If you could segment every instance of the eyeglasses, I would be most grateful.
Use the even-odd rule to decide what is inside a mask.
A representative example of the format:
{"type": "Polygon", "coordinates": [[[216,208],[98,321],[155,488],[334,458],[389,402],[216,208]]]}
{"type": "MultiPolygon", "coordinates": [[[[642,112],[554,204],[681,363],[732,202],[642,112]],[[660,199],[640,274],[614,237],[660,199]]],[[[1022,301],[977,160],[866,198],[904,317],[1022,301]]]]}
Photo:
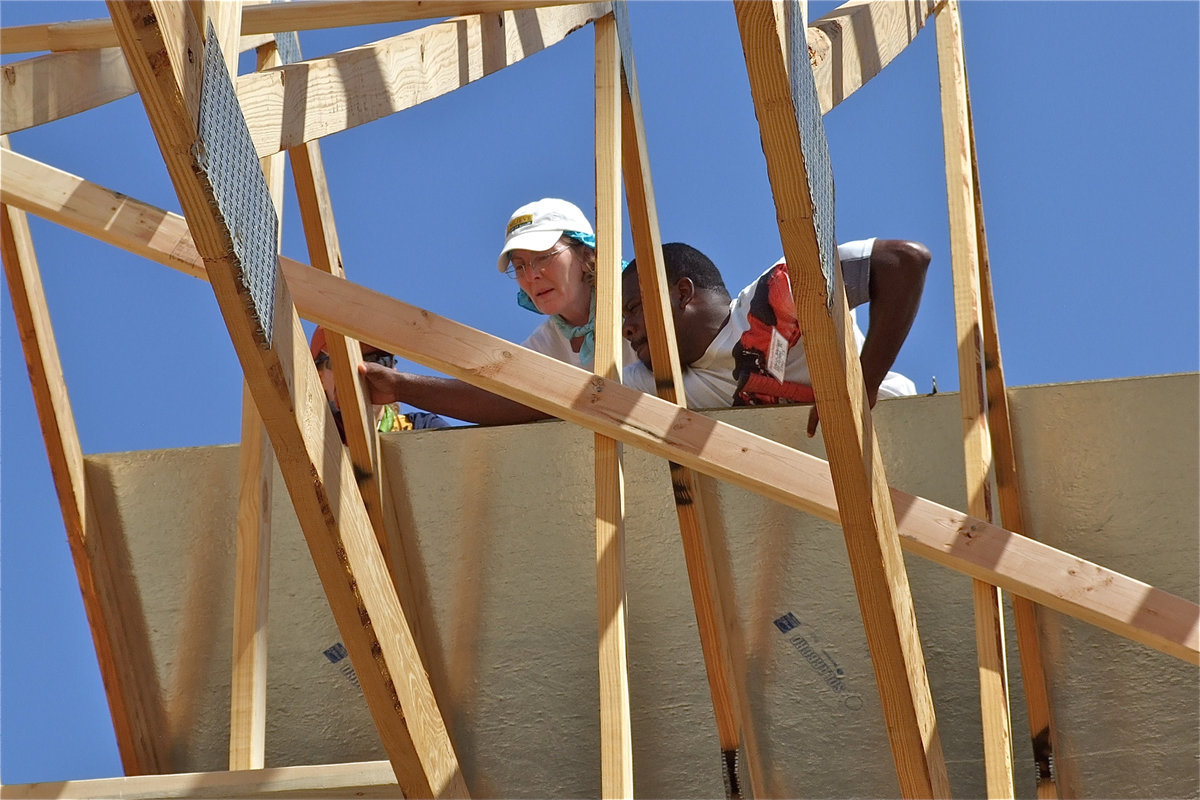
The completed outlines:
{"type": "MultiPolygon", "coordinates": [[[[395,356],[391,354],[375,351],[369,353],[363,354],[362,359],[365,362],[370,362],[379,364],[387,368],[394,368],[395,362],[395,356]]],[[[329,367],[330,361],[330,357],[327,352],[322,352],[315,358],[315,365],[318,370],[329,367]]]]}
{"type": "Polygon", "coordinates": [[[570,249],[570,245],[564,245],[555,250],[532,257],[528,263],[517,264],[510,261],[505,271],[508,277],[515,279],[538,272],[543,272],[554,258],[565,250],[570,249]]]}

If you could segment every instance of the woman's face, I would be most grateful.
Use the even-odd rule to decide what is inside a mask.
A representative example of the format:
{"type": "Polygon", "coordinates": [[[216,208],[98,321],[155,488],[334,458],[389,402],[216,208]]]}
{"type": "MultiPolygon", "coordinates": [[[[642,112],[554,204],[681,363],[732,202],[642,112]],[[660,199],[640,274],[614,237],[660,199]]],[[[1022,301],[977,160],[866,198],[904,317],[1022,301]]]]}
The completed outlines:
{"type": "Polygon", "coordinates": [[[551,249],[539,252],[518,249],[511,252],[510,257],[519,285],[529,296],[539,311],[548,315],[557,314],[571,324],[580,325],[585,324],[590,316],[591,298],[591,286],[585,279],[582,264],[565,236],[551,249]]]}

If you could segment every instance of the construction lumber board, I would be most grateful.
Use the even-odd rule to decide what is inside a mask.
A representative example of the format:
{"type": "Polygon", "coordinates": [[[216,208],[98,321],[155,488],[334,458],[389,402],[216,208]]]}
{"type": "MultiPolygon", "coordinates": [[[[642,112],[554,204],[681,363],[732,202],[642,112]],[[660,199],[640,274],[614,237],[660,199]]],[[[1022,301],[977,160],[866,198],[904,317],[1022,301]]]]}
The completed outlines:
{"type": "MultiPolygon", "coordinates": [[[[1001,523],[1005,528],[1024,535],[1029,535],[1021,505],[1021,485],[1006,386],[991,279],[991,273],[968,82],[964,80],[975,214],[976,235],[979,258],[980,293],[988,422],[1001,523]]],[[[1059,751],[1057,731],[1052,710],[1050,686],[1046,671],[1041,638],[1041,626],[1037,606],[1024,597],[1012,596],[1011,601],[1036,774],[1036,791],[1040,800],[1050,800],[1062,796],[1076,796],[1076,792],[1060,792],[1059,785],[1061,778],[1056,774],[1054,754],[1059,751]]]]}
{"type": "Polygon", "coordinates": [[[158,800],[162,798],[251,798],[285,796],[372,798],[393,798],[399,790],[388,760],[339,764],[295,766],[222,772],[184,773],[5,785],[3,791],[4,797],[14,800],[55,800],[68,797],[78,800],[158,800]]]}
{"type": "MultiPolygon", "coordinates": [[[[935,21],[943,129],[948,204],[964,462],[968,514],[985,520],[995,521],[992,492],[992,455],[984,386],[985,379],[974,186],[970,165],[969,123],[967,118],[965,68],[957,4],[951,0],[938,13],[935,21]]],[[[985,769],[989,797],[1013,797],[1015,792],[1012,758],[1012,731],[1002,602],[997,588],[976,580],[972,584],[985,769]]]]}
{"type": "Polygon", "coordinates": [[[122,552],[118,552],[102,528],[88,485],[84,461],[25,212],[0,204],[0,246],[14,314],[63,519],[113,723],[117,747],[127,775],[161,772],[168,767],[167,732],[145,624],[130,589],[122,552]]]}
{"type": "MultiPolygon", "coordinates": [[[[136,91],[123,55],[113,38],[112,47],[48,54],[0,66],[3,76],[0,86],[0,133],[12,133],[64,118],[131,95],[136,91]]],[[[244,36],[239,43],[243,51],[262,45],[264,36],[244,36]]],[[[7,43],[9,28],[0,31],[0,41],[7,43]]]]}
{"type": "MultiPolygon", "coordinates": [[[[807,49],[800,54],[784,53],[774,4],[734,2],[779,225],[806,356],[822,424],[851,565],[902,794],[907,797],[949,796],[950,789],[905,569],[877,440],[874,435],[836,253],[831,254],[834,282],[832,299],[827,295],[829,274],[823,270],[818,238],[816,198],[809,195],[807,152],[803,150],[798,118],[805,95],[814,93],[810,71],[795,66],[806,65],[807,49]]],[[[820,140],[809,144],[824,149],[818,118],[820,140]]]]}
{"type": "MultiPolygon", "coordinates": [[[[243,3],[241,22],[243,35],[264,36],[272,33],[365,25],[486,13],[575,3],[580,0],[302,0],[286,3],[272,3],[267,0],[243,3]]],[[[12,26],[0,29],[0,54],[6,55],[24,52],[85,50],[119,46],[110,18],[12,26]]]]}
{"type": "MultiPolygon", "coordinates": [[[[327,275],[283,256],[279,262],[299,312],[309,320],[374,343],[404,357],[541,410],[827,520],[838,520],[827,463],[578,369],[348,281],[327,275]]],[[[891,493],[903,548],[930,560],[1193,664],[1200,665],[1200,607],[1171,593],[939,504],[893,489],[891,493]]],[[[0,150],[1,201],[199,278],[199,259],[182,217],[142,203],[10,151],[0,150]],[[42,193],[37,183],[8,184],[10,163],[30,177],[44,176],[57,184],[42,193]],[[130,212],[127,217],[112,217],[106,197],[130,212]],[[76,187],[63,198],[62,189],[76,187]]]]}
{"type": "MultiPolygon", "coordinates": [[[[915,38],[934,4],[928,0],[907,0],[903,2],[850,2],[814,22],[807,32],[822,113],[830,110],[873,77],[915,38]]],[[[4,66],[6,80],[0,88],[1,132],[13,132],[49,122],[124,97],[134,92],[122,60],[109,54],[67,52],[49,55],[4,66]]],[[[286,31],[430,17],[448,14],[496,13],[497,6],[513,9],[558,5],[557,0],[536,3],[519,0],[482,0],[440,3],[435,0],[348,2],[341,0],[312,0],[301,3],[248,5],[243,9],[242,50],[259,46],[270,31],[286,31]]],[[[0,32],[0,54],[48,49],[58,51],[115,48],[116,39],[108,19],[3,28],[0,32]]],[[[246,92],[282,95],[282,87],[275,85],[270,90],[260,87],[246,92]]],[[[392,110],[375,109],[372,113],[383,116],[392,110]]]]}
{"type": "MultiPolygon", "coordinates": [[[[828,463],[611,381],[363,287],[281,259],[284,273],[303,313],[314,322],[374,341],[403,357],[506,397],[827,520],[840,521],[828,463]]],[[[1175,595],[947,507],[894,489],[890,491],[904,547],[923,557],[1200,666],[1200,606],[1175,595]]]]}
{"type": "Polygon", "coordinates": [[[588,4],[460,17],[377,42],[239,78],[238,97],[260,157],[385,117],[455,90],[563,40],[569,34],[609,12],[609,3],[588,4]]]}
{"type": "MultiPolygon", "coordinates": [[[[657,396],[686,408],[682,379],[683,371],[679,359],[657,215],[627,7],[623,0],[613,4],[620,48],[622,83],[622,158],[630,220],[638,265],[638,278],[657,396]]],[[[713,706],[725,774],[732,795],[740,797],[740,779],[736,768],[737,754],[748,726],[743,718],[747,706],[739,690],[728,642],[737,624],[732,590],[722,595],[716,571],[729,569],[728,563],[715,564],[712,538],[707,527],[706,504],[712,502],[695,472],[669,461],[669,473],[713,706]]],[[[746,762],[754,785],[762,785],[761,761],[753,741],[745,741],[746,762]]]]}
{"type": "Polygon", "coordinates": [[[277,279],[270,327],[246,301],[238,259],[227,223],[218,213],[214,191],[196,157],[198,93],[207,48],[191,14],[165,2],[110,2],[108,7],[172,179],[256,403],[268,431],[315,564],[399,784],[408,796],[467,796],[465,782],[356,485],[352,469],[335,428],[285,281],[277,279]],[[269,340],[263,329],[274,331],[269,340]]]}
{"type": "MultiPolygon", "coordinates": [[[[275,455],[248,386],[243,382],[241,433],[239,453],[239,478],[233,631],[233,667],[230,702],[229,770],[260,769],[265,766],[268,601],[269,597],[271,523],[271,503],[275,455]]],[[[278,231],[282,227],[285,156],[276,153],[260,162],[276,213],[278,231]]],[[[272,42],[257,49],[256,68],[268,68],[281,62],[278,47],[272,42]]]]}
{"type": "MultiPolygon", "coordinates": [[[[633,750],[626,631],[625,504],[622,444],[597,432],[594,436],[595,518],[601,765],[601,795],[606,798],[632,798],[634,794],[633,750]]],[[[621,238],[620,172],[621,120],[621,60],[616,24],[611,15],[595,21],[595,127],[596,247],[594,353],[593,372],[598,376],[619,382],[622,362],[620,258],[621,238]]]]}
{"type": "Polygon", "coordinates": [[[826,113],[864,85],[884,68],[913,41],[939,3],[935,0],[851,0],[809,24],[807,39],[821,111],[826,113]]]}

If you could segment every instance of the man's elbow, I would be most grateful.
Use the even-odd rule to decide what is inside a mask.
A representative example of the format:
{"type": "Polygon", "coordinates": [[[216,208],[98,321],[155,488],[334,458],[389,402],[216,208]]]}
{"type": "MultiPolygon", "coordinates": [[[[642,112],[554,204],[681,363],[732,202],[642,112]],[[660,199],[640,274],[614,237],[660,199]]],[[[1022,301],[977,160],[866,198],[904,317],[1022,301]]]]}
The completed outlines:
{"type": "Polygon", "coordinates": [[[907,240],[886,240],[878,245],[882,244],[885,251],[887,261],[891,262],[891,266],[922,282],[932,258],[930,251],[925,245],[919,242],[907,240]]]}

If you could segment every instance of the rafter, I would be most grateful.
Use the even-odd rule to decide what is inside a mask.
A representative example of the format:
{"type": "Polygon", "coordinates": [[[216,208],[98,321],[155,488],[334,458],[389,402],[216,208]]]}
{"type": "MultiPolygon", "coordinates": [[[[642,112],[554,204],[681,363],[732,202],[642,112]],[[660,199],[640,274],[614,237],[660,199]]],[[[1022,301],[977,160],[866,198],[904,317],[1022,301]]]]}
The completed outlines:
{"type": "MultiPolygon", "coordinates": [[[[312,321],[374,343],[424,365],[654,453],[829,521],[838,519],[827,464],[821,460],[626,387],[599,380],[591,374],[342,279],[327,275],[283,256],[279,261],[300,313],[312,321]]],[[[1188,662],[1200,665],[1200,606],[1122,574],[928,500],[891,489],[902,546],[910,552],[1188,662]]],[[[182,218],[7,150],[0,150],[0,201],[196,277],[204,277],[202,262],[182,218]]]]}

